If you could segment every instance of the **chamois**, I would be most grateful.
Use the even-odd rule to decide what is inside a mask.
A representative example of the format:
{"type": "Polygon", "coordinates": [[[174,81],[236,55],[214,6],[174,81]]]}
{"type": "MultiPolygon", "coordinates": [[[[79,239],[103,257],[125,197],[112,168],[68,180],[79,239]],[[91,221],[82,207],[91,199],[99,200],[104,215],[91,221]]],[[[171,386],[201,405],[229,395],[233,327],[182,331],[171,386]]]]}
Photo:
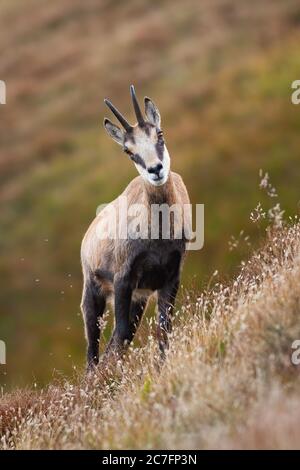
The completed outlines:
{"type": "MultiPolygon", "coordinates": [[[[170,171],[170,158],[161,128],[161,118],[158,109],[149,97],[144,98],[146,120],[143,116],[132,84],[130,91],[137,122],[133,127],[108,99],[103,100],[121,124],[123,129],[114,124],[108,119],[104,118],[104,126],[110,137],[118,143],[134,163],[140,175],[132,180],[122,194],[97,215],[84,236],[81,248],[81,257],[84,281],[81,307],[84,319],[87,344],[87,366],[89,370],[99,362],[100,319],[105,311],[107,300],[112,300],[115,312],[115,328],[104,355],[114,353],[121,355],[133,338],[141,319],[150,295],[157,292],[158,316],[157,334],[160,352],[163,358],[168,344],[168,334],[171,330],[171,319],[180,279],[180,274],[186,249],[186,237],[184,233],[184,224],[179,216],[175,225],[175,215],[171,221],[172,230],[169,239],[162,238],[160,217],[159,236],[155,238],[132,236],[128,228],[127,237],[99,237],[99,231],[120,202],[120,198],[126,198],[128,208],[138,204],[146,208],[146,215],[150,213],[152,204],[171,208],[174,204],[182,209],[189,206],[189,196],[182,179],[178,174],[170,171]]],[[[122,223],[119,217],[118,224],[122,223]]]]}

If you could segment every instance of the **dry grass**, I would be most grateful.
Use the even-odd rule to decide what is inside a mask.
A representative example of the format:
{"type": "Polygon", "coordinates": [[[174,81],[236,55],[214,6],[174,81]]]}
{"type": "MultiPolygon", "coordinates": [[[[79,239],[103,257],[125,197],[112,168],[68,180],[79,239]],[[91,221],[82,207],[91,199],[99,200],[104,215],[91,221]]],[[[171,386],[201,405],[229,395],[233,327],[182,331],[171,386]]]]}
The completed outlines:
{"type": "Polygon", "coordinates": [[[151,336],[145,348],[131,349],[125,361],[107,370],[101,370],[92,377],[53,385],[41,392],[14,393],[3,397],[1,406],[2,426],[1,447],[19,449],[132,448],[296,448],[300,446],[298,424],[300,400],[296,390],[300,382],[297,367],[292,365],[290,359],[292,342],[300,336],[300,223],[296,220],[289,226],[269,229],[265,246],[254,254],[231,284],[226,286],[217,281],[197,298],[187,293],[185,305],[178,313],[167,360],[160,371],[157,366],[155,339],[151,336]]]}

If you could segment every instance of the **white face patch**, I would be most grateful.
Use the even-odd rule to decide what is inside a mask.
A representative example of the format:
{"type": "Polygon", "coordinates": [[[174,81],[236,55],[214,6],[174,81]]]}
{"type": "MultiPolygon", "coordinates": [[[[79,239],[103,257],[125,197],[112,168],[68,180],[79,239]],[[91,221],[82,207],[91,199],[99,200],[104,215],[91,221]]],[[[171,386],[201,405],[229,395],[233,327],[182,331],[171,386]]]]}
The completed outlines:
{"type": "Polygon", "coordinates": [[[143,178],[146,181],[155,186],[160,186],[166,183],[170,170],[170,157],[167,149],[162,137],[158,138],[156,127],[147,126],[148,133],[145,129],[136,126],[133,131],[133,139],[126,140],[125,146],[131,154],[131,157],[139,173],[143,178]]]}

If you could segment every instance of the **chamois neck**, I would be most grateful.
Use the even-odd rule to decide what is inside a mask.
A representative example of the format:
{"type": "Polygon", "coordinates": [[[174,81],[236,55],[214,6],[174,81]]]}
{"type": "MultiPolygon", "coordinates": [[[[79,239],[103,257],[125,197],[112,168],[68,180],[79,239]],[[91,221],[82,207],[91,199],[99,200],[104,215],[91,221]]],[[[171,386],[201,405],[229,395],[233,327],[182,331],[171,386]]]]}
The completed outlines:
{"type": "Polygon", "coordinates": [[[144,186],[146,198],[149,205],[154,204],[165,204],[172,205],[175,200],[175,193],[173,180],[171,172],[170,172],[166,183],[160,186],[155,186],[147,182],[144,182],[144,186]]]}

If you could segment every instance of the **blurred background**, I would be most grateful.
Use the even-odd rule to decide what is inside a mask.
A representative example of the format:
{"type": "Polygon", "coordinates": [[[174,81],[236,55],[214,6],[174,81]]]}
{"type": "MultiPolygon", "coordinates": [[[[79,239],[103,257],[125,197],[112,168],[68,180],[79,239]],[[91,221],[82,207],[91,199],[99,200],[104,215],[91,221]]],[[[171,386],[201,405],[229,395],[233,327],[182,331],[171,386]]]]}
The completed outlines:
{"type": "Polygon", "coordinates": [[[291,82],[300,78],[300,5],[298,0],[162,0],[132,0],[128,1],[82,0],[2,0],[0,6],[0,77],[7,85],[7,105],[0,105],[0,230],[0,337],[7,345],[7,366],[0,366],[0,384],[7,387],[24,384],[45,384],[56,374],[71,374],[73,369],[82,367],[85,359],[85,343],[79,305],[82,285],[79,253],[81,240],[99,204],[114,199],[135,175],[136,170],[121,149],[108,138],[102,126],[104,115],[111,117],[102,100],[107,96],[133,121],[133,114],[129,96],[129,85],[134,82],[139,97],[150,95],[159,106],[173,169],[182,175],[190,193],[192,203],[205,203],[205,246],[201,252],[190,252],[184,271],[183,286],[202,290],[217,268],[223,281],[237,270],[240,262],[264,234],[263,226],[258,227],[250,221],[250,214],[260,200],[264,206],[268,203],[259,187],[259,168],[269,172],[287,216],[297,214],[299,198],[300,107],[291,104],[291,82]]]}

